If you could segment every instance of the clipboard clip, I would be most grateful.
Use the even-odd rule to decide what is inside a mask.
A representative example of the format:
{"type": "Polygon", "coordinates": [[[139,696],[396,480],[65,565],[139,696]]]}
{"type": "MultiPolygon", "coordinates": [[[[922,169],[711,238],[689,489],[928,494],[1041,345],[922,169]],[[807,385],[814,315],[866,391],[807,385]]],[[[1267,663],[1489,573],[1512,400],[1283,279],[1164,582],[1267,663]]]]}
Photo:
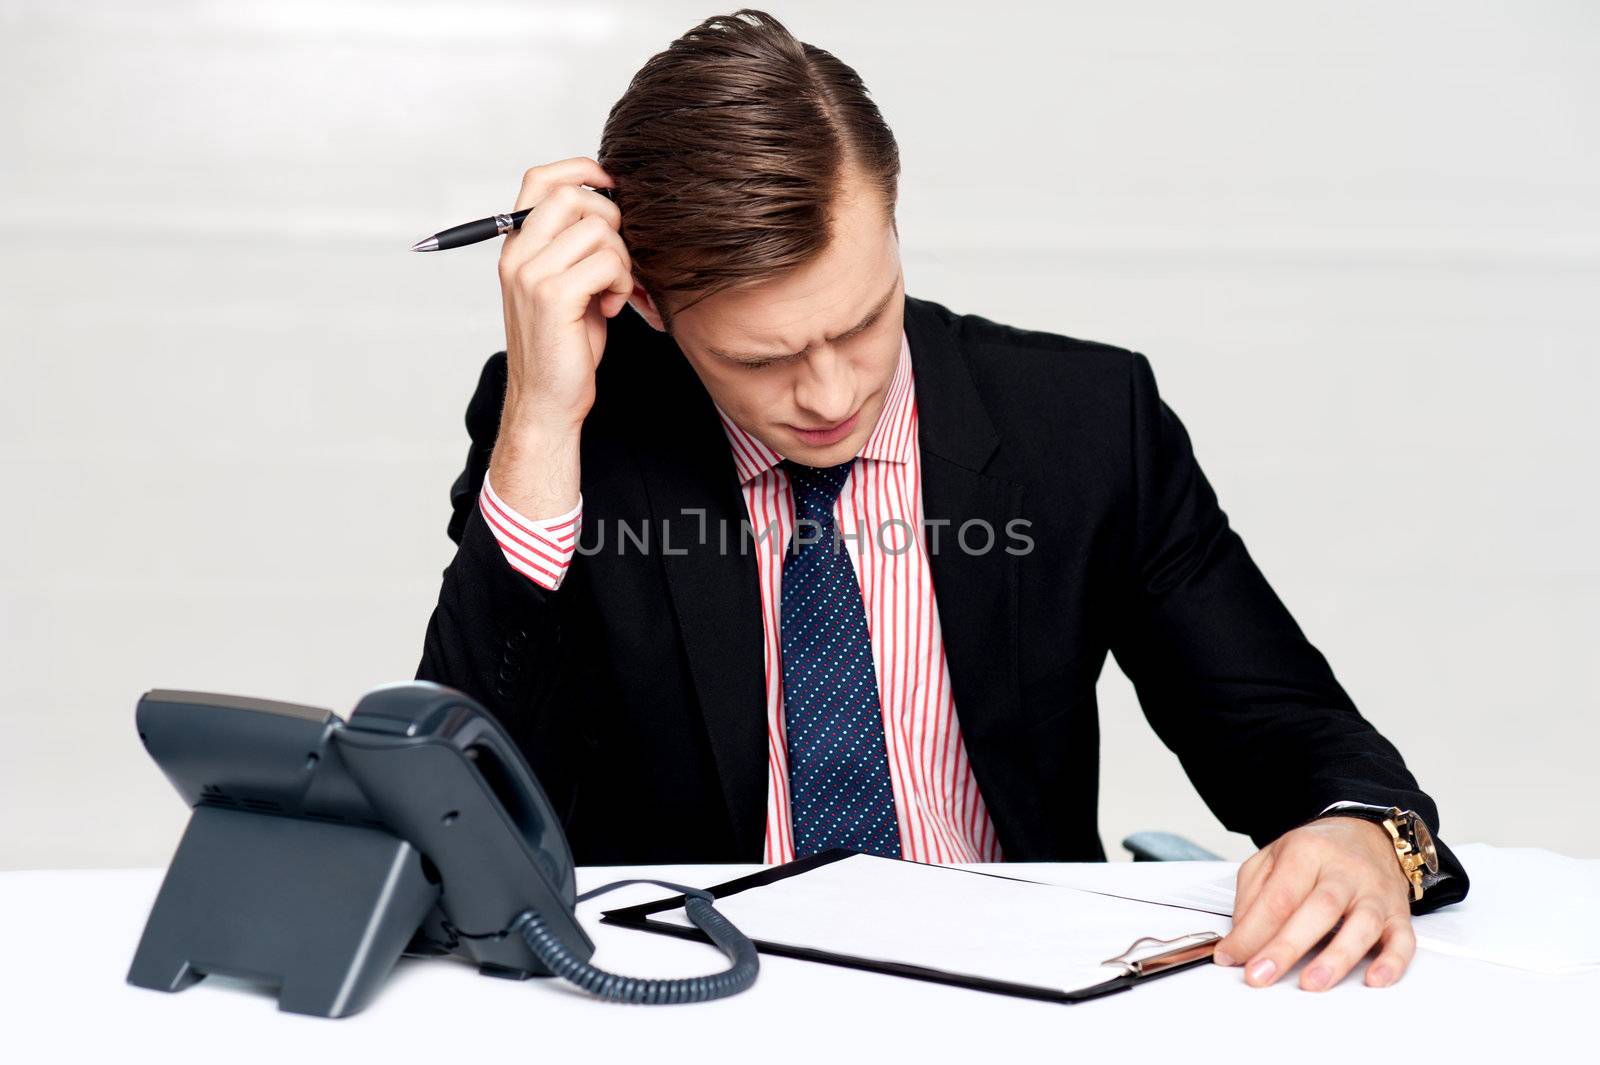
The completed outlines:
{"type": "Polygon", "coordinates": [[[1216,932],[1208,931],[1194,933],[1166,940],[1149,937],[1139,938],[1125,951],[1101,964],[1120,966],[1126,975],[1137,977],[1146,976],[1211,955],[1222,936],[1216,932]]]}

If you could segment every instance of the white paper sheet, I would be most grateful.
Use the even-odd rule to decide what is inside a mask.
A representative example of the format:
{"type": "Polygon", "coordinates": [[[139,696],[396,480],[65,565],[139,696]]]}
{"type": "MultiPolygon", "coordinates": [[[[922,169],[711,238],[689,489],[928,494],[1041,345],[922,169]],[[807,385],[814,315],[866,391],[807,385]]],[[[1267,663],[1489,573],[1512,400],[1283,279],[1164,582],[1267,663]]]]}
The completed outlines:
{"type": "Polygon", "coordinates": [[[1455,850],[1472,883],[1464,902],[1416,919],[1419,947],[1441,953],[1463,956],[1536,972],[1563,974],[1600,968],[1600,860],[1577,859],[1536,848],[1503,848],[1474,843],[1455,850]]]}
{"type": "MultiPolygon", "coordinates": [[[[1529,971],[1556,975],[1600,969],[1600,860],[1577,859],[1536,848],[1503,848],[1485,844],[1467,844],[1453,849],[1472,881],[1465,901],[1415,919],[1419,949],[1480,960],[1529,971]]],[[[1121,892],[1131,897],[1213,913],[1232,913],[1235,876],[1210,877],[1176,884],[1171,876],[1153,877],[1147,887],[1121,892]]],[[[1161,872],[1177,874],[1186,863],[1172,863],[1161,872]]]]}
{"type": "MultiPolygon", "coordinates": [[[[857,854],[784,880],[717,900],[717,909],[751,938],[875,960],[912,964],[959,974],[1070,991],[1089,987],[1117,976],[1121,970],[1101,963],[1124,952],[1139,937],[1171,938],[1203,931],[1227,932],[1228,918],[993,875],[857,854]]],[[[652,919],[689,926],[683,909],[652,915],[652,919]]]]}
{"type": "Polygon", "coordinates": [[[1162,887],[1152,890],[1123,891],[1118,893],[1124,897],[1185,908],[1231,918],[1236,891],[1236,871],[1224,877],[1162,887]]]}

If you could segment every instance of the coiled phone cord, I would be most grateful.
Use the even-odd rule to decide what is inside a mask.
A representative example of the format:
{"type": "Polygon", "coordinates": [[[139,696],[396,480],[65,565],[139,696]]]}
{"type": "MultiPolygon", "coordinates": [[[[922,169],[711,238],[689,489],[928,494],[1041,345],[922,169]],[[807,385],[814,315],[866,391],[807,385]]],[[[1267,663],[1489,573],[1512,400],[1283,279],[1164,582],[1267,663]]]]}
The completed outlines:
{"type": "Polygon", "coordinates": [[[625,977],[602,970],[579,959],[551,931],[539,914],[532,910],[521,912],[508,931],[519,933],[537,959],[553,973],[604,999],[635,1004],[673,1004],[709,1001],[745,991],[755,980],[759,969],[758,953],[752,942],[713,907],[713,896],[702,890],[656,880],[636,879],[615,882],[577,896],[579,902],[630,884],[654,884],[684,894],[687,917],[730,959],[730,967],[722,972],[698,977],[665,979],[625,977]]]}

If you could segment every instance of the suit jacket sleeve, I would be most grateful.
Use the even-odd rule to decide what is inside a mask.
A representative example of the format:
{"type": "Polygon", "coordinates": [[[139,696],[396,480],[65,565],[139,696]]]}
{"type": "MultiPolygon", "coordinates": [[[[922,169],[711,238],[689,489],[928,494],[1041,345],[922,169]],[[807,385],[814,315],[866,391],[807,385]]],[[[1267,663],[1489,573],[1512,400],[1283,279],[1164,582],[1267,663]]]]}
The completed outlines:
{"type": "Polygon", "coordinates": [[[464,470],[450,488],[452,512],[446,531],[459,548],[444,572],[438,598],[427,625],[417,677],[460,690],[486,707],[515,738],[557,811],[566,819],[572,811],[581,756],[563,692],[567,679],[561,664],[563,590],[549,591],[512,567],[477,504],[498,430],[506,382],[505,356],[498,352],[487,361],[465,415],[470,441],[464,470]]]}
{"type": "MultiPolygon", "coordinates": [[[[1198,464],[1183,424],[1159,396],[1149,360],[1135,353],[1131,367],[1131,423],[1134,488],[1135,569],[1111,652],[1134,686],[1151,726],[1178,758],[1204,800],[1228,829],[1248,834],[1259,847],[1313,818],[1334,801],[1347,800],[1414,809],[1436,830],[1439,811],[1421,789],[1396,748],[1364,719],[1263,576],[1229,522],[1198,464]]],[[[1441,845],[1441,863],[1450,876],[1429,888],[1414,909],[1419,913],[1465,896],[1467,879],[1458,861],[1441,845]]]]}

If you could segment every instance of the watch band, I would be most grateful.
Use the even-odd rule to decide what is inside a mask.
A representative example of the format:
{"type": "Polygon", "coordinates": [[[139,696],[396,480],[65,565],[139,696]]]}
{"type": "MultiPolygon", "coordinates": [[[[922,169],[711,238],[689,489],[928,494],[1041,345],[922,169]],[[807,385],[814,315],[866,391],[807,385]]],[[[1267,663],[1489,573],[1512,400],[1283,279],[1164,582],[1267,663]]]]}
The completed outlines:
{"type": "Polygon", "coordinates": [[[1352,816],[1379,824],[1387,831],[1395,848],[1397,862],[1412,887],[1412,902],[1421,901],[1426,890],[1449,875],[1438,869],[1430,832],[1425,822],[1413,811],[1349,801],[1332,803],[1318,814],[1316,819],[1333,816],[1352,816]]]}

